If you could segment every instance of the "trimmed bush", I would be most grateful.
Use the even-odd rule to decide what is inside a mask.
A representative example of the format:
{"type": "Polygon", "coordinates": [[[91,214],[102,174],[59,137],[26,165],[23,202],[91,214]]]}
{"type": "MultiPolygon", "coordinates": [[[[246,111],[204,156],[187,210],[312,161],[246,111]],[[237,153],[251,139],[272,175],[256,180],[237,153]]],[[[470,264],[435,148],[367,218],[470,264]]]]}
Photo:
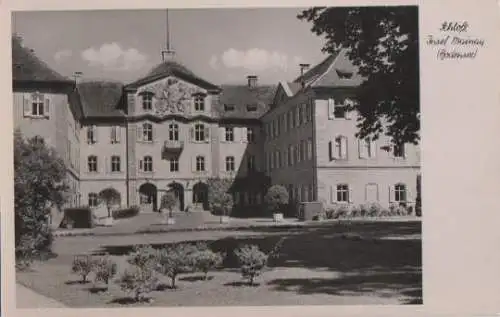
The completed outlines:
{"type": "Polygon", "coordinates": [[[157,285],[158,280],[154,270],[148,267],[144,267],[132,266],[131,268],[127,268],[120,276],[117,282],[122,290],[123,291],[133,294],[133,297],[136,302],[144,301],[145,295],[149,293],[155,289],[157,285]]]}
{"type": "Polygon", "coordinates": [[[238,260],[243,278],[248,279],[250,285],[254,285],[254,279],[261,274],[267,263],[268,257],[265,253],[261,251],[257,245],[246,245],[242,247],[235,250],[234,252],[238,260]]]}
{"type": "Polygon", "coordinates": [[[90,207],[75,207],[73,208],[66,208],[64,211],[64,216],[62,221],[60,227],[67,228],[71,226],[73,228],[90,228],[94,227],[94,221],[90,207]]]}
{"type": "Polygon", "coordinates": [[[171,288],[176,288],[176,279],[179,274],[184,273],[191,272],[193,269],[193,257],[197,250],[196,246],[191,245],[183,243],[161,249],[158,253],[158,270],[163,274],[167,276],[171,279],[171,288]]]}
{"type": "Polygon", "coordinates": [[[94,263],[91,256],[89,255],[81,255],[79,256],[75,256],[72,263],[72,270],[71,268],[72,273],[77,274],[82,277],[81,283],[86,283],[88,275],[93,271],[94,263]]]}
{"type": "Polygon", "coordinates": [[[103,282],[107,288],[109,284],[109,280],[115,276],[117,272],[117,265],[110,257],[106,256],[107,257],[102,257],[95,260],[93,267],[94,277],[96,282],[103,282]]]}
{"type": "Polygon", "coordinates": [[[212,269],[219,267],[222,263],[224,258],[220,253],[216,253],[207,248],[205,249],[198,249],[192,256],[193,267],[197,270],[204,273],[204,280],[206,280],[208,276],[208,272],[212,269]]]}
{"type": "Polygon", "coordinates": [[[279,213],[283,211],[283,207],[289,203],[289,195],[287,190],[284,186],[280,185],[274,185],[270,187],[265,196],[264,199],[267,209],[271,213],[279,213]]]}
{"type": "Polygon", "coordinates": [[[161,209],[167,209],[169,212],[169,216],[170,218],[174,215],[172,213],[174,208],[177,206],[178,200],[178,199],[174,192],[170,191],[161,197],[161,209]]]}
{"type": "Polygon", "coordinates": [[[115,219],[122,219],[134,217],[138,215],[140,211],[140,208],[137,206],[133,206],[129,208],[127,208],[114,210],[112,213],[112,217],[115,219]]]}

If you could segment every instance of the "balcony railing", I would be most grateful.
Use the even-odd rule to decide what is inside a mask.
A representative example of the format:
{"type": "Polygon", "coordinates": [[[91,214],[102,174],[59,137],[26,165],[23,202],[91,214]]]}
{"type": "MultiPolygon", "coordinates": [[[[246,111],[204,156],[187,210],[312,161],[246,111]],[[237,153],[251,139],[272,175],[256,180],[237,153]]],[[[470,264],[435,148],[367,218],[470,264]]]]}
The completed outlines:
{"type": "Polygon", "coordinates": [[[181,152],[183,152],[182,151],[184,147],[184,141],[178,140],[166,140],[165,139],[163,148],[164,152],[169,153],[177,154],[181,152]]]}

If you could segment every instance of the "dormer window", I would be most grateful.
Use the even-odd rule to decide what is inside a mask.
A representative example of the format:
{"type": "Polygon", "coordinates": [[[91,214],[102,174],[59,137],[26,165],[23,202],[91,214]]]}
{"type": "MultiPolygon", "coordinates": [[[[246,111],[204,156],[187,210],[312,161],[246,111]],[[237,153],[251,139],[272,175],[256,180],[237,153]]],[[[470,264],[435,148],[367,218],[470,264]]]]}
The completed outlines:
{"type": "Polygon", "coordinates": [[[228,112],[236,110],[235,109],[235,108],[234,104],[225,104],[224,107],[224,111],[228,112]]]}
{"type": "Polygon", "coordinates": [[[247,104],[247,110],[248,112],[252,112],[257,111],[257,105],[253,104],[249,104],[248,106],[247,104]]]}
{"type": "Polygon", "coordinates": [[[29,96],[24,96],[24,116],[29,117],[42,117],[44,118],[49,116],[49,107],[50,99],[45,97],[43,94],[37,92],[32,94],[29,96]]]}
{"type": "Polygon", "coordinates": [[[142,104],[143,110],[148,111],[152,111],[153,99],[154,94],[150,92],[146,92],[141,94],[142,98],[142,104]]]}
{"type": "Polygon", "coordinates": [[[205,96],[200,94],[196,94],[195,96],[194,94],[194,105],[195,111],[205,111],[205,96]]]}
{"type": "Polygon", "coordinates": [[[353,72],[352,71],[342,70],[336,69],[337,75],[338,75],[340,79],[348,79],[352,78],[353,74],[353,72]]]}

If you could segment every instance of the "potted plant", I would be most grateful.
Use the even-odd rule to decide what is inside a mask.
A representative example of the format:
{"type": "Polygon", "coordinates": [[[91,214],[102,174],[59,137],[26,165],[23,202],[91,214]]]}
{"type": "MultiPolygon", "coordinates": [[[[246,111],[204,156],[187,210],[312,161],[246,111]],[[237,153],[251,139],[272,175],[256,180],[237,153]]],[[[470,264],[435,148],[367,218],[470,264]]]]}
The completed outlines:
{"type": "Polygon", "coordinates": [[[272,185],[269,189],[265,197],[265,201],[267,208],[267,210],[273,214],[273,222],[279,222],[283,220],[283,215],[282,211],[284,206],[289,202],[289,196],[287,190],[284,186],[278,185],[272,185]]]}
{"type": "Polygon", "coordinates": [[[231,210],[233,206],[233,199],[231,195],[227,193],[224,193],[221,198],[220,203],[221,215],[220,222],[224,224],[229,223],[230,219],[229,215],[231,210]]]}
{"type": "Polygon", "coordinates": [[[232,196],[229,192],[231,185],[231,179],[213,178],[208,180],[208,199],[210,206],[211,210],[216,214],[220,215],[220,223],[229,223],[230,219],[229,216],[234,204],[232,196]]]}
{"type": "Polygon", "coordinates": [[[178,200],[174,192],[168,192],[162,197],[161,204],[161,208],[164,209],[168,210],[168,213],[166,217],[166,221],[165,222],[165,217],[163,218],[162,223],[166,223],[167,225],[171,225],[175,224],[175,219],[173,216],[173,209],[177,206],[178,200]]]}
{"type": "Polygon", "coordinates": [[[114,222],[113,219],[111,211],[112,206],[115,205],[120,204],[120,198],[121,200],[120,194],[117,190],[111,187],[110,187],[103,189],[99,194],[99,200],[105,203],[107,209],[108,215],[103,221],[104,226],[112,226],[114,222]]]}

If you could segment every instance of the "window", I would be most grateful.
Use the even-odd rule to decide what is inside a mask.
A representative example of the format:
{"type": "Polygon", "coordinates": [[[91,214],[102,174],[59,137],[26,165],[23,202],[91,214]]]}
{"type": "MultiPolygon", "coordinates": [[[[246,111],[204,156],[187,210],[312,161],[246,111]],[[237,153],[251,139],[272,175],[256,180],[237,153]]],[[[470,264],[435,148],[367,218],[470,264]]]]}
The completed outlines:
{"type": "Polygon", "coordinates": [[[97,172],[98,169],[96,168],[98,167],[97,162],[97,157],[95,156],[89,156],[88,159],[88,171],[91,172],[97,172]]]}
{"type": "Polygon", "coordinates": [[[119,156],[112,156],[111,159],[111,171],[114,172],[119,172],[121,171],[121,167],[120,165],[121,161],[119,156]]]}
{"type": "Polygon", "coordinates": [[[43,145],[45,143],[44,138],[38,135],[33,137],[33,142],[38,145],[43,145]]]}
{"type": "Polygon", "coordinates": [[[253,104],[249,104],[248,106],[247,104],[247,110],[248,112],[252,112],[257,111],[257,105],[253,104]]]}
{"type": "Polygon", "coordinates": [[[111,134],[110,136],[111,144],[116,144],[120,143],[120,127],[118,126],[112,126],[111,129],[111,134]]]}
{"type": "Polygon", "coordinates": [[[276,164],[275,164],[278,169],[281,167],[281,153],[280,151],[276,151],[275,158],[276,160],[276,164]]]}
{"type": "Polygon", "coordinates": [[[234,128],[232,127],[226,127],[225,130],[225,140],[228,142],[233,142],[234,140],[234,128]]]}
{"type": "Polygon", "coordinates": [[[98,194],[96,193],[89,193],[88,196],[88,203],[89,207],[94,207],[98,206],[98,194]]]}
{"type": "Polygon", "coordinates": [[[88,126],[87,129],[87,143],[90,144],[95,144],[97,141],[97,133],[96,126],[88,126]]]}
{"type": "Polygon", "coordinates": [[[308,139],[307,144],[307,158],[308,160],[312,160],[313,156],[313,152],[312,139],[308,139]]]}
{"type": "Polygon", "coordinates": [[[142,170],[145,172],[152,172],[153,170],[153,161],[151,156],[145,156],[143,162],[143,166],[142,170]]]}
{"type": "Polygon", "coordinates": [[[142,104],[143,110],[148,111],[152,110],[153,98],[153,93],[149,92],[147,92],[142,95],[142,104]]]}
{"type": "Polygon", "coordinates": [[[394,200],[399,203],[402,203],[407,201],[406,186],[407,185],[401,184],[396,184],[394,187],[394,200]]]}
{"type": "Polygon", "coordinates": [[[255,171],[255,156],[253,155],[251,155],[247,157],[247,170],[250,171],[255,171]]]}
{"type": "Polygon", "coordinates": [[[295,110],[296,125],[297,127],[301,125],[302,123],[302,118],[301,114],[300,107],[296,107],[295,110]]]}
{"type": "Polygon", "coordinates": [[[248,129],[247,127],[247,141],[250,143],[255,143],[255,133],[254,129],[249,127],[248,129]]]}
{"type": "Polygon", "coordinates": [[[275,163],[275,152],[271,152],[270,155],[270,168],[271,170],[274,169],[275,163]]]}
{"type": "Polygon", "coordinates": [[[229,112],[229,111],[233,111],[235,110],[235,106],[232,104],[225,104],[224,107],[224,111],[229,112]]]}
{"type": "Polygon", "coordinates": [[[170,161],[170,171],[173,172],[178,172],[179,170],[179,162],[178,158],[172,158],[170,161]]]}
{"type": "Polygon", "coordinates": [[[305,114],[305,120],[306,122],[310,122],[312,119],[312,115],[311,111],[312,107],[308,104],[310,103],[306,103],[304,104],[305,114]]]}
{"type": "Polygon", "coordinates": [[[339,136],[335,138],[334,142],[329,142],[329,146],[330,160],[339,159],[347,159],[347,138],[344,136],[339,136]]]}
{"type": "Polygon", "coordinates": [[[336,188],[336,201],[339,202],[349,202],[349,188],[347,184],[338,184],[336,188]]]}
{"type": "Polygon", "coordinates": [[[148,123],[144,123],[143,126],[143,140],[148,142],[152,142],[153,140],[153,129],[152,124],[148,123]]]}
{"type": "Polygon", "coordinates": [[[294,164],[293,161],[293,153],[294,149],[292,145],[289,145],[288,158],[288,165],[291,166],[294,164]]]}
{"type": "Polygon", "coordinates": [[[178,141],[179,139],[179,128],[178,124],[174,123],[170,123],[169,126],[169,140],[174,141],[178,141]]]}
{"type": "Polygon", "coordinates": [[[272,130],[271,133],[272,138],[275,138],[277,134],[276,129],[276,123],[274,119],[271,123],[272,128],[270,129],[272,130]]]}
{"type": "Polygon", "coordinates": [[[194,97],[194,101],[195,111],[204,111],[205,109],[205,99],[203,95],[197,95],[194,97]]]}
{"type": "Polygon", "coordinates": [[[347,108],[346,104],[336,104],[335,106],[334,113],[334,117],[337,118],[346,118],[347,108]]]}
{"type": "Polygon", "coordinates": [[[394,157],[399,158],[404,158],[405,156],[405,145],[406,144],[402,143],[393,146],[393,151],[394,157]]]}
{"type": "Polygon", "coordinates": [[[200,141],[198,142],[205,141],[205,128],[203,124],[196,124],[195,127],[195,141],[200,141]]]}
{"type": "Polygon", "coordinates": [[[197,156],[196,159],[196,171],[205,171],[205,158],[202,156],[197,156]]]}
{"type": "Polygon", "coordinates": [[[42,94],[36,93],[32,95],[32,109],[31,114],[34,116],[44,116],[44,98],[42,94]]]}
{"type": "Polygon", "coordinates": [[[305,123],[305,115],[303,106],[302,104],[297,108],[298,112],[298,120],[300,126],[302,124],[305,123]]]}
{"type": "Polygon", "coordinates": [[[364,140],[359,140],[359,154],[360,158],[370,158],[375,157],[376,153],[376,149],[375,142],[374,142],[369,139],[362,139],[364,140]]]}
{"type": "Polygon", "coordinates": [[[276,120],[276,136],[279,136],[281,133],[281,116],[278,116],[276,120]]]}
{"type": "Polygon", "coordinates": [[[226,157],[226,171],[230,171],[231,172],[235,170],[235,158],[233,156],[230,156],[226,157]]]}

